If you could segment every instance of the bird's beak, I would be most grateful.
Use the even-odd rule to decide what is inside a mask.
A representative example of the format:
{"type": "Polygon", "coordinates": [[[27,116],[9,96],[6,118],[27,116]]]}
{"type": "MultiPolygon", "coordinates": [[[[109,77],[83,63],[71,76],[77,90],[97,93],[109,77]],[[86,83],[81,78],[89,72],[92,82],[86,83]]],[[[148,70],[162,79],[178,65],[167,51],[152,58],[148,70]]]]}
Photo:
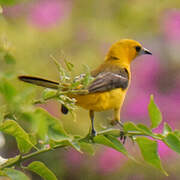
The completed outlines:
{"type": "Polygon", "coordinates": [[[148,49],[144,48],[142,48],[141,52],[142,56],[143,54],[152,55],[152,54],[148,49]]]}

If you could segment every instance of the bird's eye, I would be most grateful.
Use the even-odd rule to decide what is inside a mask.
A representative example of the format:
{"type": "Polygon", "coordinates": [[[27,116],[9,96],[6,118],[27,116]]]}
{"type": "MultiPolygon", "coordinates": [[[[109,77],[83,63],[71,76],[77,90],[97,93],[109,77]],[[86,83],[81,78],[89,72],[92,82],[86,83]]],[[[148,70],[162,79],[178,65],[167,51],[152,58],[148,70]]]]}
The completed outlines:
{"type": "Polygon", "coordinates": [[[141,48],[140,46],[136,46],[135,48],[137,53],[138,52],[142,49],[141,48]]]}

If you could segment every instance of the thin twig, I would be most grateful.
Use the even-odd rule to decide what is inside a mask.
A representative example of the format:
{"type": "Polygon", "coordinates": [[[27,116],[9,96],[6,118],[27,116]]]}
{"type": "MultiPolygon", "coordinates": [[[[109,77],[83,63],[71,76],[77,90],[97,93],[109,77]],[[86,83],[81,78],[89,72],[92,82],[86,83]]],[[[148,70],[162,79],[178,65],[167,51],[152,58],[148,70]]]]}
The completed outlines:
{"type": "Polygon", "coordinates": [[[17,161],[13,161],[12,163],[5,163],[0,166],[0,170],[5,169],[3,168],[11,167],[18,164],[22,163],[24,161],[33,157],[41,154],[47,152],[51,151],[55,149],[62,148],[66,146],[70,146],[68,145],[58,145],[52,148],[47,148],[39,150],[23,156],[20,156],[19,160],[18,158],[17,161]]]}
{"type": "MultiPolygon", "coordinates": [[[[152,136],[146,133],[143,133],[139,131],[128,131],[130,132],[123,131],[119,129],[107,129],[109,130],[104,130],[97,133],[97,135],[112,135],[116,137],[121,137],[123,133],[123,136],[126,136],[132,138],[134,136],[146,136],[151,137],[155,139],[162,140],[162,138],[155,135],[154,133],[154,136],[152,136]]],[[[26,160],[41,154],[47,152],[51,151],[55,149],[66,147],[70,146],[68,145],[62,145],[60,144],[53,147],[43,149],[39,150],[36,151],[23,156],[19,156],[21,157],[16,160],[18,161],[13,161],[9,163],[5,163],[0,166],[0,168],[1,170],[8,167],[12,167],[13,166],[21,163],[26,160]]],[[[88,135],[84,138],[79,139],[79,142],[83,142],[81,141],[87,142],[88,139],[90,139],[92,140],[92,136],[91,138],[90,135],[88,135]]],[[[91,143],[92,141],[88,141],[88,143],[91,143]]]]}

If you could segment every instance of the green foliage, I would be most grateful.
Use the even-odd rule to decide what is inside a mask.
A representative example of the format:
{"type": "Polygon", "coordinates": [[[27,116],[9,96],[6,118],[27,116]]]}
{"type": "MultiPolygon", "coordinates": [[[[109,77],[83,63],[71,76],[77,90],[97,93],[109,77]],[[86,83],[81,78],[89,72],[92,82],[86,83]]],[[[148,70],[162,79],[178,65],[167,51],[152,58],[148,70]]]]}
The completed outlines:
{"type": "Polygon", "coordinates": [[[133,131],[135,135],[138,135],[143,134],[147,136],[153,137],[154,138],[158,138],[158,136],[154,133],[153,133],[151,129],[146,126],[142,124],[139,124],[135,125],[135,124],[131,122],[128,122],[124,123],[124,129],[126,132],[133,131]]]}
{"type": "Polygon", "coordinates": [[[107,136],[101,135],[97,135],[99,136],[94,137],[94,142],[99,143],[97,144],[102,144],[106,146],[110,147],[124,154],[124,155],[128,155],[128,152],[127,151],[121,143],[121,142],[114,137],[109,135],[110,136],[106,135],[107,136]]]}
{"type": "Polygon", "coordinates": [[[157,142],[149,139],[145,137],[138,137],[137,139],[136,137],[136,142],[137,142],[141,151],[141,153],[145,161],[155,167],[160,170],[166,175],[168,175],[164,169],[163,168],[157,151],[157,146],[158,148],[157,142]]]}
{"type": "Polygon", "coordinates": [[[50,98],[54,96],[56,96],[57,92],[54,90],[48,88],[43,91],[42,96],[43,100],[45,101],[50,98]]]}
{"type": "Polygon", "coordinates": [[[166,135],[171,132],[172,132],[172,130],[170,126],[166,123],[164,123],[163,134],[166,135]]]}
{"type": "Polygon", "coordinates": [[[180,153],[180,140],[173,132],[169,132],[171,133],[168,133],[164,139],[164,142],[173,150],[179,153],[180,153]]]}
{"type": "Polygon", "coordinates": [[[36,173],[41,176],[44,180],[57,180],[57,179],[53,172],[46,167],[43,163],[38,161],[36,161],[32,162],[32,163],[28,165],[27,169],[36,173]]]}
{"type": "Polygon", "coordinates": [[[12,103],[12,100],[16,94],[16,90],[13,86],[7,79],[3,78],[1,80],[0,89],[1,95],[2,93],[6,101],[10,103],[11,101],[12,103]]]}
{"type": "Polygon", "coordinates": [[[11,135],[16,138],[17,144],[19,149],[21,153],[25,153],[29,152],[30,149],[34,146],[31,141],[29,137],[28,133],[25,132],[15,121],[11,120],[6,120],[5,122],[0,125],[0,131],[1,131],[10,135],[11,135]]]}
{"type": "MultiPolygon", "coordinates": [[[[41,108],[32,105],[32,90],[27,89],[19,91],[14,87],[13,82],[15,75],[11,75],[6,72],[0,76],[1,83],[0,86],[0,93],[3,98],[6,105],[0,109],[0,115],[1,119],[0,130],[3,133],[11,135],[15,138],[20,154],[6,160],[0,164],[0,174],[3,176],[7,176],[13,179],[29,179],[25,174],[13,168],[20,165],[21,170],[32,171],[36,173],[46,180],[53,179],[57,179],[55,175],[41,162],[38,161],[34,161],[24,168],[21,163],[32,157],[45,152],[52,151],[58,148],[72,148],[81,153],[87,153],[93,155],[95,154],[95,147],[97,143],[114,149],[136,162],[138,161],[133,157],[121,142],[119,138],[123,135],[128,137],[138,144],[142,155],[146,162],[159,170],[167,176],[166,172],[163,168],[158,153],[158,145],[157,140],[163,141],[167,146],[176,152],[180,153],[180,131],[173,131],[171,127],[166,123],[164,123],[163,134],[158,134],[153,132],[152,129],[157,128],[160,124],[162,120],[162,116],[160,111],[154,101],[153,96],[151,96],[149,105],[148,106],[149,115],[151,120],[151,128],[143,124],[135,124],[132,122],[125,122],[122,130],[118,129],[108,129],[98,132],[94,138],[89,134],[84,137],[76,136],[66,132],[59,119],[54,117],[41,108]],[[22,122],[26,122],[28,127],[21,127],[22,122]]],[[[86,68],[86,74],[73,78],[72,76],[73,66],[70,62],[65,59],[65,68],[53,57],[54,62],[57,66],[61,78],[60,82],[58,91],[47,89],[44,90],[40,99],[35,101],[36,104],[41,103],[45,103],[47,100],[54,99],[63,104],[72,112],[76,109],[75,100],[67,96],[68,93],[87,93],[86,87],[93,79],[90,75],[89,70],[86,68]]],[[[15,62],[14,58],[9,52],[2,48],[2,51],[4,63],[8,66],[14,66],[15,62]]]]}
{"type": "Polygon", "coordinates": [[[13,5],[19,2],[21,0],[0,0],[0,4],[3,5],[13,5]]]}
{"type": "Polygon", "coordinates": [[[68,138],[65,140],[51,140],[50,142],[50,146],[51,148],[55,148],[61,146],[62,147],[69,146],[73,147],[73,148],[81,153],[82,152],[80,147],[79,142],[72,140],[74,139],[68,138]]]}
{"type": "Polygon", "coordinates": [[[61,124],[59,120],[52,116],[47,112],[44,110],[40,108],[39,108],[34,112],[35,116],[35,120],[36,126],[37,127],[36,134],[41,138],[39,139],[45,140],[46,136],[47,136],[51,139],[62,140],[66,139],[68,136],[61,124]]]}
{"type": "MultiPolygon", "coordinates": [[[[52,150],[57,148],[70,147],[75,149],[81,153],[86,152],[93,155],[94,153],[94,144],[101,144],[114,149],[118,151],[134,161],[136,161],[129,153],[128,151],[120,141],[118,138],[122,135],[119,129],[109,129],[99,132],[93,139],[89,135],[85,138],[71,135],[66,132],[63,127],[59,120],[53,117],[48,113],[44,110],[40,108],[37,108],[29,114],[34,125],[34,131],[33,133],[37,136],[35,137],[44,141],[40,144],[38,143],[41,148],[36,150],[34,153],[30,153],[24,156],[17,156],[13,158],[9,159],[0,166],[1,172],[7,175],[7,167],[9,167],[8,175],[9,177],[14,176],[23,176],[23,174],[18,171],[11,168],[13,166],[35,155],[52,150]]],[[[179,153],[180,146],[180,142],[179,137],[177,132],[173,131],[167,123],[164,124],[164,129],[163,134],[157,134],[152,132],[151,128],[148,127],[142,124],[135,124],[131,122],[126,122],[128,123],[124,123],[124,135],[135,139],[141,151],[143,157],[145,161],[160,170],[166,175],[167,175],[161,164],[157,149],[157,142],[149,139],[145,137],[136,137],[140,135],[147,136],[156,139],[161,140],[167,144],[170,148],[179,153]]],[[[35,138],[30,133],[26,133],[20,126],[16,121],[7,119],[2,122],[0,126],[0,130],[5,133],[9,134],[16,138],[17,143],[19,149],[21,153],[27,153],[38,142],[33,140],[35,138]]],[[[43,164],[40,162],[34,161],[28,166],[23,168],[32,171],[38,174],[45,179],[56,178],[54,174],[43,164]]],[[[47,91],[46,97],[51,97],[55,95],[54,91],[47,91]]],[[[154,104],[153,106],[149,106],[149,110],[155,106],[154,102],[151,98],[151,103],[154,104]]],[[[1,93],[5,96],[7,95],[1,93]]]]}
{"type": "Polygon", "coordinates": [[[17,170],[12,168],[5,168],[3,171],[6,175],[7,176],[10,178],[12,179],[10,180],[30,180],[25,174],[20,171],[17,170]]]}
{"type": "Polygon", "coordinates": [[[80,142],[79,144],[81,151],[87,153],[91,155],[94,155],[95,153],[95,151],[93,145],[89,143],[84,142],[80,142]]]}
{"type": "Polygon", "coordinates": [[[151,128],[155,128],[158,127],[159,123],[160,124],[162,120],[162,115],[159,109],[155,103],[154,102],[154,98],[152,94],[150,98],[150,104],[149,102],[148,108],[149,116],[151,120],[151,128]]]}
{"type": "Polygon", "coordinates": [[[4,57],[5,62],[8,64],[15,64],[15,62],[16,62],[14,58],[10,53],[6,53],[4,57]]]}
{"type": "Polygon", "coordinates": [[[19,155],[16,156],[12,158],[7,159],[6,161],[0,164],[0,169],[3,169],[5,167],[3,166],[8,167],[12,165],[10,164],[13,164],[20,160],[21,156],[19,155]]]}

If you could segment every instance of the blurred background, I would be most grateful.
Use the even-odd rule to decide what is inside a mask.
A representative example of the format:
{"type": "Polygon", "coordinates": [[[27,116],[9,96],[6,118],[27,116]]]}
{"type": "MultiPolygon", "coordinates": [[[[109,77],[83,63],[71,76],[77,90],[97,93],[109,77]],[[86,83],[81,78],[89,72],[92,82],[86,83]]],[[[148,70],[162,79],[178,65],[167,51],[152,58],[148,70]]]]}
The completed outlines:
{"type": "MultiPolygon", "coordinates": [[[[1,61],[0,74],[5,73],[13,86],[20,93],[26,90],[29,94],[31,100],[40,96],[43,88],[31,86],[18,81],[16,76],[22,74],[39,76],[54,80],[59,80],[58,72],[50,56],[54,56],[57,60],[62,61],[62,54],[71,62],[75,65],[74,77],[85,70],[83,65],[87,65],[92,69],[98,66],[103,60],[111,44],[123,38],[129,38],[137,40],[143,44],[146,48],[152,51],[153,56],[146,56],[138,57],[132,64],[132,81],[122,111],[121,118],[123,122],[130,121],[150,125],[147,110],[150,94],[154,94],[155,100],[163,115],[163,122],[167,122],[175,129],[180,129],[180,54],[180,0],[153,0],[149,1],[141,0],[107,0],[99,1],[93,0],[89,1],[79,0],[36,0],[22,1],[18,0],[15,4],[9,5],[3,5],[3,12],[0,16],[0,47],[11,53],[13,57],[6,58],[7,62],[1,61]]],[[[36,159],[40,159],[57,175],[59,179],[73,180],[86,179],[99,179],[146,180],[155,179],[153,180],[169,179],[174,180],[179,179],[180,173],[180,160],[179,155],[173,152],[161,142],[159,142],[159,152],[165,168],[170,176],[166,177],[159,172],[149,166],[144,166],[138,165],[133,162],[114,150],[97,145],[95,155],[81,154],[71,149],[61,149],[38,156],[36,159]]],[[[77,116],[75,120],[71,115],[65,116],[61,115],[59,103],[51,101],[41,106],[59,119],[68,133],[85,136],[89,132],[90,122],[87,111],[80,108],[76,110],[77,116]]],[[[17,153],[16,144],[10,136],[0,137],[1,155],[5,158],[11,157],[17,153]]],[[[107,126],[108,128],[111,117],[111,112],[97,113],[95,121],[97,131],[107,126]]],[[[128,140],[126,144],[127,149],[139,159],[142,159],[135,144],[128,140]]],[[[28,121],[22,120],[20,123],[28,126],[28,121]]],[[[30,174],[33,179],[41,179],[34,174],[30,174]]],[[[155,132],[161,132],[162,128],[158,128],[155,132]]],[[[4,100],[0,100],[3,106],[4,100]]]]}

